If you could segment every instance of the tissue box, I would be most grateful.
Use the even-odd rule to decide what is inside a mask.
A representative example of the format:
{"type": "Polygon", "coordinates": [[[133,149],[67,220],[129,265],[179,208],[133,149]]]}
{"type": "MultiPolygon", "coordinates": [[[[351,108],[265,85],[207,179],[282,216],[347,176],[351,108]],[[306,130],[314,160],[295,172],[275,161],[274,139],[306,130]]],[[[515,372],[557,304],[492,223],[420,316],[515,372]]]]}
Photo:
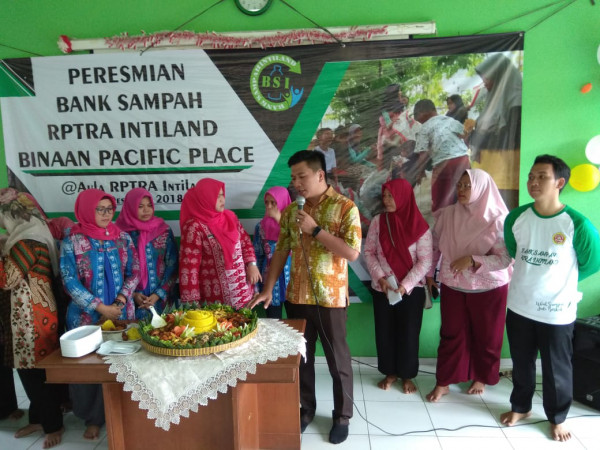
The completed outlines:
{"type": "Polygon", "coordinates": [[[95,351],[103,342],[101,327],[93,325],[85,325],[69,331],[61,336],[60,341],[61,352],[64,357],[80,357],[95,351]]]}

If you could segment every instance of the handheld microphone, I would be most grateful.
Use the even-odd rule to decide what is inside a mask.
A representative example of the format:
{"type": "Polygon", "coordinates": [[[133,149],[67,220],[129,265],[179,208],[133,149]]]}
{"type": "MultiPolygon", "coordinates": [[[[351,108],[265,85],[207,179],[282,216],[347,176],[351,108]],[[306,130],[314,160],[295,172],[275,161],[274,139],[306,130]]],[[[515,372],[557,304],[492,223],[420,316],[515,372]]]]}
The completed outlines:
{"type": "MultiPolygon", "coordinates": [[[[306,200],[303,196],[298,196],[296,199],[298,210],[303,210],[306,200]]],[[[302,235],[302,231],[300,227],[299,230],[300,235],[302,235]]]]}

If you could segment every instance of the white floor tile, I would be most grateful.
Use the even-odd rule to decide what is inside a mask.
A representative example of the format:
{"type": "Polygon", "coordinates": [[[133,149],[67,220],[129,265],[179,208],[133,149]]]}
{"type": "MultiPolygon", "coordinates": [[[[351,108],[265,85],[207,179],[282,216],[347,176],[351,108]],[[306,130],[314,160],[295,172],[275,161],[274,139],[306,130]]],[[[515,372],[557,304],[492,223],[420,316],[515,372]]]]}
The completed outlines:
{"type": "Polygon", "coordinates": [[[411,432],[410,436],[415,435],[429,435],[434,436],[433,425],[426,408],[423,403],[404,402],[385,402],[365,401],[367,412],[367,419],[369,423],[369,433],[371,436],[376,435],[404,435],[411,432]]]}
{"type": "Polygon", "coordinates": [[[41,432],[31,434],[31,435],[18,439],[14,439],[14,431],[5,429],[1,429],[0,432],[0,449],[20,450],[24,450],[29,448],[37,441],[43,436],[41,432]]]}
{"type": "Polygon", "coordinates": [[[108,450],[108,440],[106,436],[107,435],[105,435],[96,446],[95,449],[96,450],[108,450]]]}
{"type": "MultiPolygon", "coordinates": [[[[348,440],[336,447],[340,449],[373,450],[387,450],[404,448],[433,450],[444,449],[471,449],[500,450],[512,448],[517,450],[572,449],[600,449],[600,412],[577,402],[573,403],[567,423],[574,437],[568,442],[554,442],[549,437],[549,424],[546,420],[542,405],[541,371],[538,370],[536,394],[533,401],[532,417],[512,427],[499,426],[500,414],[509,410],[512,381],[505,377],[495,386],[487,386],[483,395],[466,395],[470,382],[450,386],[450,393],[434,404],[427,402],[425,397],[435,385],[435,360],[421,361],[420,372],[415,381],[419,389],[419,394],[411,395],[402,394],[399,382],[386,392],[376,387],[376,383],[382,378],[376,368],[377,358],[367,357],[353,361],[355,410],[351,421],[348,440]],[[436,428],[454,428],[472,424],[482,424],[500,428],[479,428],[471,427],[452,432],[442,430],[430,431],[436,428]],[[402,436],[390,436],[376,426],[392,434],[406,434],[402,436]]],[[[333,408],[331,380],[324,357],[317,357],[316,362],[317,415],[302,437],[302,448],[306,450],[331,449],[328,437],[332,423],[331,412],[333,408]]],[[[21,450],[42,448],[43,442],[42,432],[14,440],[14,431],[28,423],[27,410],[29,403],[19,379],[15,376],[18,404],[26,412],[20,421],[0,420],[0,449],[21,450]]],[[[60,450],[109,450],[105,427],[101,431],[100,440],[86,441],[83,436],[84,422],[70,413],[64,416],[65,432],[60,450]]],[[[510,368],[509,360],[501,364],[502,368],[510,368]]]]}
{"type": "Polygon", "coordinates": [[[442,448],[437,437],[433,436],[399,436],[377,435],[370,434],[371,450],[396,450],[400,449],[421,450],[441,450],[442,448]]]}
{"type": "Polygon", "coordinates": [[[482,404],[466,403],[427,403],[426,406],[436,431],[438,437],[443,436],[456,437],[463,436],[486,437],[505,438],[497,423],[491,415],[486,405],[482,404]]]}
{"type": "Polygon", "coordinates": [[[481,396],[482,400],[486,403],[504,403],[509,402],[511,393],[513,388],[513,385],[511,380],[505,377],[501,377],[499,383],[493,386],[487,385],[486,384],[484,392],[481,396]]]}
{"type": "Polygon", "coordinates": [[[567,450],[594,449],[598,449],[599,445],[597,439],[593,446],[585,447],[579,440],[573,439],[563,442],[554,441],[548,438],[527,438],[521,437],[519,438],[509,438],[509,441],[514,450],[541,450],[562,449],[567,450]]]}
{"type": "Polygon", "coordinates": [[[483,449],[488,450],[511,450],[512,447],[507,438],[503,437],[453,437],[446,436],[442,437],[439,437],[439,441],[443,450],[479,450],[483,449]]]}
{"type": "MultiPolygon", "coordinates": [[[[318,434],[324,436],[326,441],[328,438],[329,432],[332,426],[332,419],[333,401],[329,400],[317,400],[317,410],[314,420],[309,425],[303,434],[303,436],[309,434],[318,434]]],[[[367,435],[368,433],[367,424],[364,419],[366,416],[364,402],[361,400],[355,400],[355,404],[354,408],[353,417],[350,421],[349,433],[352,435],[367,435]]]]}
{"type": "Polygon", "coordinates": [[[369,437],[366,435],[356,435],[350,434],[346,441],[333,447],[331,443],[328,442],[329,429],[326,434],[321,435],[317,434],[303,434],[302,439],[302,448],[309,450],[332,450],[332,448],[344,450],[362,450],[369,449],[369,437]]]}

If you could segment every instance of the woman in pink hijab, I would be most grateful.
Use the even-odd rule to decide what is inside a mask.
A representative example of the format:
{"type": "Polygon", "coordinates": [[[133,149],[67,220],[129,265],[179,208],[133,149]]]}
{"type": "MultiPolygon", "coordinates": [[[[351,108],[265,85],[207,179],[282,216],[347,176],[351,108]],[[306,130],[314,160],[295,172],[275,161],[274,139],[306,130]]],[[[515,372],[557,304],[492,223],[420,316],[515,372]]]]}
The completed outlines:
{"type": "Polygon", "coordinates": [[[151,193],[143,188],[134,188],[126,194],[121,212],[115,223],[121,229],[129,233],[137,250],[140,266],[140,281],[133,295],[136,308],[136,318],[140,319],[150,314],[148,307],[153,306],[161,314],[166,303],[173,303],[176,299],[174,288],[178,274],[178,251],[173,232],[163,219],[154,215],[155,210],[153,197],[151,193]]]}
{"type": "MultiPolygon", "coordinates": [[[[266,277],[277,242],[280,230],[279,223],[282,211],[291,203],[290,195],[286,187],[274,186],[267,191],[264,196],[265,210],[265,217],[256,225],[253,239],[254,249],[256,254],[258,267],[263,279],[267,278],[266,277]]],[[[291,258],[289,255],[283,270],[272,291],[272,301],[270,305],[266,310],[267,317],[271,318],[282,319],[282,306],[285,299],[286,290],[290,277],[291,258]]],[[[262,290],[262,283],[258,283],[257,288],[259,292],[262,290]]]]}
{"type": "MultiPolygon", "coordinates": [[[[113,196],[99,189],[87,189],[79,194],[75,203],[75,215],[78,222],[71,228],[70,233],[61,243],[60,267],[64,288],[72,299],[68,306],[66,323],[69,330],[84,325],[92,325],[108,319],[130,320],[135,318],[135,310],[132,295],[139,282],[139,263],[136,249],[130,236],[115,225],[112,221],[116,208],[116,201],[113,196]]],[[[85,421],[84,439],[98,440],[100,429],[105,422],[102,384],[71,384],[70,388],[74,414],[85,421]]]]}
{"type": "Polygon", "coordinates": [[[498,384],[500,357],[503,338],[511,259],[506,249],[503,238],[503,224],[508,211],[492,178],[487,172],[479,169],[469,169],[464,172],[457,184],[458,202],[441,210],[433,230],[434,244],[434,262],[427,281],[430,288],[436,284],[432,277],[441,252],[439,279],[441,283],[441,325],[436,374],[436,386],[427,396],[428,401],[435,402],[448,393],[450,384],[473,380],[467,394],[482,394],[486,385],[498,384]]]}
{"type": "Polygon", "coordinates": [[[205,177],[186,192],[181,206],[180,219],[181,231],[179,276],[180,280],[180,296],[182,302],[218,302],[229,305],[237,309],[245,307],[253,297],[253,285],[262,280],[256,264],[256,258],[250,238],[233,212],[225,209],[225,184],[217,180],[205,177]]]}

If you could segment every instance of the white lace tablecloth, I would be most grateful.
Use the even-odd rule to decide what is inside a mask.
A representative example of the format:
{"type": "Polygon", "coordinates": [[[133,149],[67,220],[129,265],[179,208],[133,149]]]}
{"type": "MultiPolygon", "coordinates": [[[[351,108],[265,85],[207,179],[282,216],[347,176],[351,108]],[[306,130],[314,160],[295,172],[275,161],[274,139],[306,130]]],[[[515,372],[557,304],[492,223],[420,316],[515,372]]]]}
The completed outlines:
{"type": "Polygon", "coordinates": [[[148,410],[147,417],[155,420],[155,426],[168,431],[171,423],[178,424],[181,416],[188,417],[190,411],[198,412],[198,405],[207,405],[209,399],[216,399],[219,393],[226,393],[229,386],[235,387],[238,380],[245,380],[248,373],[255,374],[257,365],[300,353],[304,356],[306,349],[304,337],[301,333],[280,321],[271,319],[259,319],[257,335],[240,346],[221,353],[191,357],[174,357],[158,355],[142,350],[132,355],[110,356],[104,357],[105,362],[110,364],[109,372],[117,374],[117,381],[124,383],[124,391],[131,392],[132,399],[139,402],[140,409],[148,410]]]}

